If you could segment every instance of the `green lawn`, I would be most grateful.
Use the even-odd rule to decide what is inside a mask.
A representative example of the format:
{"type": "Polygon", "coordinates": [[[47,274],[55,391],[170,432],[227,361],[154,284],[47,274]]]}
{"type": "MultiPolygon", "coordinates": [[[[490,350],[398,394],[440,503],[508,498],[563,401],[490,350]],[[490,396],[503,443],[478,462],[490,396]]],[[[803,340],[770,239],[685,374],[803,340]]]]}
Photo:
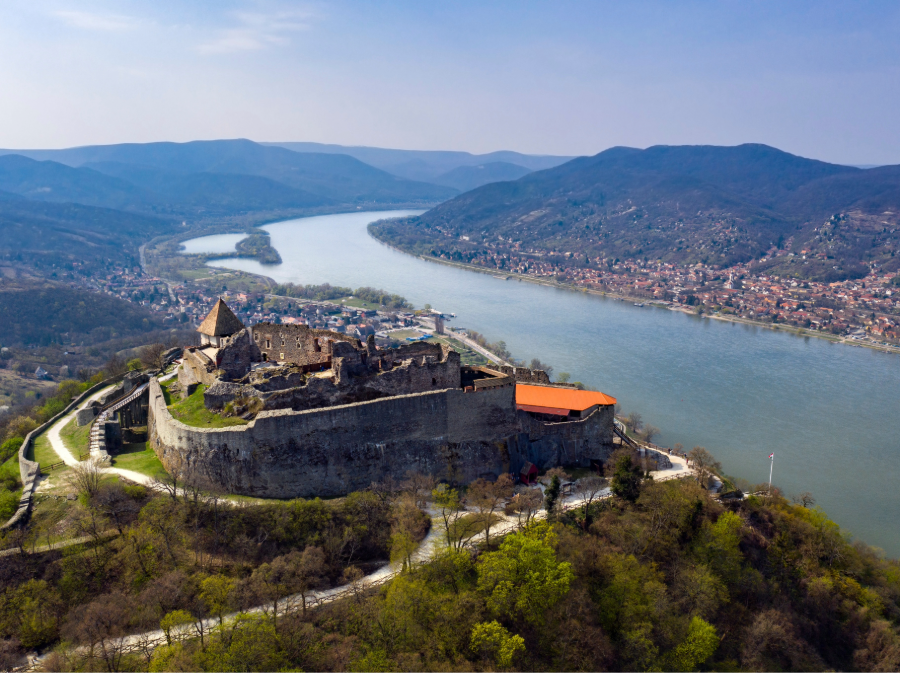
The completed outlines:
{"type": "MultiPolygon", "coordinates": [[[[205,386],[199,384],[194,393],[185,400],[178,401],[168,407],[173,417],[189,426],[211,428],[220,428],[247,424],[246,420],[234,417],[227,418],[206,409],[204,405],[204,394],[205,386]]],[[[164,389],[167,403],[170,401],[168,391],[164,389]]]]}
{"type": "Polygon", "coordinates": [[[52,464],[60,462],[62,460],[57,453],[53,450],[45,433],[41,433],[33,442],[31,453],[32,453],[31,459],[37,462],[44,468],[52,464]]]}
{"type": "Polygon", "coordinates": [[[133,471],[152,476],[165,471],[161,463],[152,448],[145,442],[141,443],[129,444],[125,444],[121,452],[111,457],[112,466],[133,471]]]}
{"type": "Polygon", "coordinates": [[[381,310],[381,305],[365,301],[355,297],[352,298],[348,297],[329,301],[342,305],[363,309],[366,310],[381,310]]]}
{"type": "Polygon", "coordinates": [[[88,455],[89,450],[91,423],[80,427],[77,426],[74,417],[66,426],[61,429],[60,434],[64,444],[74,456],[80,458],[88,455]]]}

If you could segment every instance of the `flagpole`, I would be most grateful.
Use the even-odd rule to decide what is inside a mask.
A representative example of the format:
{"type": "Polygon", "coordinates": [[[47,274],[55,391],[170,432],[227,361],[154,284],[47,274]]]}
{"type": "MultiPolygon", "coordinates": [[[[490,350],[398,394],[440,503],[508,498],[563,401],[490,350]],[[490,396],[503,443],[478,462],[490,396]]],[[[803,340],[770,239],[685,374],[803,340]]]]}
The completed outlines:
{"type": "Polygon", "coordinates": [[[770,469],[770,474],[768,492],[769,493],[771,492],[772,482],[772,478],[774,462],[774,452],[773,452],[770,457],[771,458],[770,469]]]}

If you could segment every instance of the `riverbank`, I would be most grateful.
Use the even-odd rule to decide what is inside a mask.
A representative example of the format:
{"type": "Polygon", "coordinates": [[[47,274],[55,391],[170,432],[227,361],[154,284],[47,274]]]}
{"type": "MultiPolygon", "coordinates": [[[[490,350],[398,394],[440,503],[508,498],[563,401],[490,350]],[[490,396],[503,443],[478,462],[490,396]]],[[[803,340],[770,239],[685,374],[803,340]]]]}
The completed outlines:
{"type": "Polygon", "coordinates": [[[758,321],[737,316],[719,313],[700,313],[684,307],[666,305],[658,301],[639,296],[608,292],[512,272],[503,274],[497,270],[413,253],[386,242],[371,233],[371,226],[368,233],[378,243],[396,251],[422,260],[488,275],[499,280],[516,280],[568,291],[601,296],[617,300],[646,304],[674,311],[730,322],[749,325],[774,331],[792,333],[800,336],[817,338],[834,343],[867,348],[882,352],[900,355],[900,346],[888,346],[788,325],[758,321]]]}

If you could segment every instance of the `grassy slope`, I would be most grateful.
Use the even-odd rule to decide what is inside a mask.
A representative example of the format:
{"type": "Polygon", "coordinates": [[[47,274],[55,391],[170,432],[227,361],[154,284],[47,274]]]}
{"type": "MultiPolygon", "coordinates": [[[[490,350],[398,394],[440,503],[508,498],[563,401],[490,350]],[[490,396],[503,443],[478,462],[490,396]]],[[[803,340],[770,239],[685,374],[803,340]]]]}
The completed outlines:
{"type": "MultiPolygon", "coordinates": [[[[209,428],[220,428],[248,424],[245,420],[238,418],[225,418],[206,409],[204,405],[204,394],[205,386],[199,385],[194,393],[185,400],[178,401],[168,407],[174,418],[190,426],[209,428]]],[[[171,402],[167,388],[164,387],[167,403],[171,402]]]]}
{"type": "Polygon", "coordinates": [[[41,434],[34,440],[31,452],[31,459],[37,462],[44,468],[49,465],[60,462],[61,458],[53,449],[46,434],[41,434]]]}
{"type": "Polygon", "coordinates": [[[0,466],[0,522],[4,522],[15,512],[22,492],[18,461],[18,455],[16,453],[0,466]],[[15,489],[9,488],[15,484],[15,489]]]}
{"type": "Polygon", "coordinates": [[[162,464],[151,447],[146,443],[126,444],[122,452],[112,457],[112,465],[118,468],[125,469],[141,473],[150,476],[154,476],[165,471],[162,464]]]}
{"type": "Polygon", "coordinates": [[[91,423],[81,427],[77,426],[74,417],[60,432],[63,442],[73,455],[77,457],[88,454],[89,449],[91,423]]]}

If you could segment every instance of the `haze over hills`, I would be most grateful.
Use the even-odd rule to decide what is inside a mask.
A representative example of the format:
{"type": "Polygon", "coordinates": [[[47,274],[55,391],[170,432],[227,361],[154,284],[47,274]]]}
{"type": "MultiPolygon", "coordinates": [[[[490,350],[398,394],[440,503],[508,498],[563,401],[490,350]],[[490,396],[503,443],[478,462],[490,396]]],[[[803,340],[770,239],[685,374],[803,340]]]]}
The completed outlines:
{"type": "Polygon", "coordinates": [[[419,217],[378,226],[374,231],[382,238],[417,252],[439,251],[455,259],[467,260],[487,249],[571,253],[571,263],[590,264],[617,258],[657,259],[680,263],[701,262],[726,266],[760,258],[779,248],[797,253],[767,260],[770,268],[779,273],[822,279],[865,275],[872,262],[887,270],[899,268],[898,229],[900,206],[900,166],[889,166],[865,170],[801,158],[764,145],[747,144],[734,147],[692,146],[658,146],[642,150],[618,147],[515,180],[486,185],[445,202],[419,217]]]}
{"type": "MultiPolygon", "coordinates": [[[[50,161],[76,168],[92,165],[122,177],[127,171],[121,167],[111,167],[109,163],[124,164],[169,173],[168,177],[158,174],[152,176],[133,169],[130,175],[139,182],[170,186],[180,181],[181,176],[198,173],[259,176],[279,183],[295,191],[298,208],[311,205],[310,194],[318,198],[318,205],[328,205],[336,203],[361,204],[433,203],[450,197],[458,192],[452,188],[406,180],[366,164],[350,156],[324,153],[300,153],[277,147],[264,146],[248,140],[239,139],[174,143],[170,142],[79,147],[59,150],[0,150],[0,155],[16,154],[40,161],[50,161]]],[[[276,187],[260,183],[262,190],[272,192],[276,187]]],[[[281,192],[278,198],[288,198],[287,192],[281,192]]],[[[195,200],[202,200],[201,196],[191,196],[195,200]]]]}
{"type": "Polygon", "coordinates": [[[480,155],[457,151],[404,150],[359,146],[347,146],[306,142],[279,142],[262,144],[282,147],[298,152],[312,152],[342,154],[354,157],[366,163],[405,178],[430,182],[456,168],[463,166],[476,166],[499,162],[511,164],[533,171],[554,167],[575,158],[570,156],[530,155],[512,151],[497,151],[480,155]]]}
{"type": "Polygon", "coordinates": [[[515,180],[533,172],[529,169],[515,164],[500,161],[472,166],[461,166],[433,179],[434,183],[453,187],[463,192],[471,190],[486,184],[495,182],[515,180]]]}

